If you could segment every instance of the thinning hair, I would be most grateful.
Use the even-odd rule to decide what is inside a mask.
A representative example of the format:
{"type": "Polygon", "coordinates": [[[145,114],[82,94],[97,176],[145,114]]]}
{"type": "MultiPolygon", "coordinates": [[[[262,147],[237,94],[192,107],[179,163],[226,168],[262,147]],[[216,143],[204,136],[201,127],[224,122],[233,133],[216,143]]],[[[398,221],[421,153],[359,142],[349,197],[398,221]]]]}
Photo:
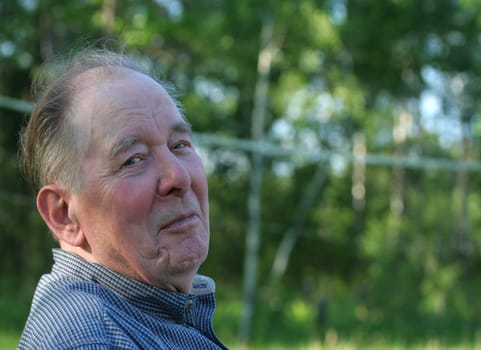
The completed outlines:
{"type": "Polygon", "coordinates": [[[33,186],[36,191],[47,184],[55,182],[67,189],[73,191],[79,191],[81,186],[80,171],[80,158],[85,150],[79,129],[73,121],[75,113],[76,104],[75,97],[83,87],[75,81],[81,74],[92,69],[99,69],[100,74],[96,77],[96,81],[113,79],[120,74],[122,69],[129,69],[148,76],[161,84],[180,109],[180,105],[175,97],[175,92],[172,85],[158,80],[154,73],[123,53],[117,52],[107,49],[88,48],[68,56],[54,58],[45,64],[41,74],[35,79],[32,91],[36,102],[34,109],[26,126],[20,134],[20,167],[25,177],[33,186]]]}

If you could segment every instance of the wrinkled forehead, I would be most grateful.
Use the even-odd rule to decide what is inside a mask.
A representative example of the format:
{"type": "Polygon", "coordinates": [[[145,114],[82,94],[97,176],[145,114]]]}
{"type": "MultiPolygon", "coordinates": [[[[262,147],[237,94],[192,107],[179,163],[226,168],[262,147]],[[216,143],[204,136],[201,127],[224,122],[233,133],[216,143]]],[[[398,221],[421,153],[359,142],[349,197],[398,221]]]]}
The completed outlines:
{"type": "MultiPolygon", "coordinates": [[[[85,72],[76,77],[72,87],[74,89],[70,116],[72,125],[77,129],[77,135],[85,151],[93,141],[99,140],[110,135],[123,125],[121,124],[130,118],[130,124],[140,116],[148,115],[151,110],[167,109],[181,116],[177,106],[162,85],[142,73],[125,68],[118,67],[113,69],[96,68],[85,72]]],[[[159,115],[164,114],[159,111],[159,115]]]]}
{"type": "Polygon", "coordinates": [[[156,98],[160,98],[162,103],[175,104],[176,108],[181,112],[181,108],[178,102],[175,98],[171,87],[155,80],[151,77],[141,72],[123,67],[102,67],[104,66],[90,69],[79,74],[71,80],[70,89],[72,110],[78,107],[93,107],[94,103],[90,102],[85,106],[85,99],[101,100],[103,104],[110,99],[124,97],[128,99],[138,94],[139,88],[145,91],[157,93],[156,98]]]}

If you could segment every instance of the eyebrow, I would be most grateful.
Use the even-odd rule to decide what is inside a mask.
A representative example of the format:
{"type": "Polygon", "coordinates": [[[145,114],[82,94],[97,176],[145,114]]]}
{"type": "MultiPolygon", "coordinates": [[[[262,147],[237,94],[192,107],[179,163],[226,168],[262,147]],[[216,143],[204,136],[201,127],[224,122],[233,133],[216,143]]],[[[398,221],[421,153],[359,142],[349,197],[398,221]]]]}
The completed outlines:
{"type": "MultiPolygon", "coordinates": [[[[118,155],[127,150],[138,142],[140,137],[136,135],[129,135],[121,140],[121,141],[117,143],[112,147],[110,152],[109,152],[111,159],[117,159],[118,155]]],[[[192,127],[190,123],[185,121],[181,121],[170,126],[170,133],[182,133],[192,135],[192,127]]]]}
{"type": "Polygon", "coordinates": [[[192,127],[190,123],[186,121],[182,121],[182,122],[175,123],[175,124],[171,126],[171,131],[175,132],[192,134],[192,127]]]}
{"type": "Polygon", "coordinates": [[[120,154],[128,149],[134,145],[138,142],[138,137],[133,135],[127,137],[123,139],[112,147],[110,153],[110,158],[112,159],[116,159],[119,155],[120,154]]]}

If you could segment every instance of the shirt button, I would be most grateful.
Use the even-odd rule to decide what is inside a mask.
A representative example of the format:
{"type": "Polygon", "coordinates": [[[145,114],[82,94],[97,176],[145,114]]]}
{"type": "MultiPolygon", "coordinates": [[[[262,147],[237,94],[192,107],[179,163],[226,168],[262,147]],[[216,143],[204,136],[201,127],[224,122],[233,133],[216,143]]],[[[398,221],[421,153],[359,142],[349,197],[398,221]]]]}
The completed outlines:
{"type": "Polygon", "coordinates": [[[194,303],[195,302],[191,299],[187,299],[189,300],[186,300],[185,305],[185,309],[189,310],[190,309],[191,309],[194,303]]]}

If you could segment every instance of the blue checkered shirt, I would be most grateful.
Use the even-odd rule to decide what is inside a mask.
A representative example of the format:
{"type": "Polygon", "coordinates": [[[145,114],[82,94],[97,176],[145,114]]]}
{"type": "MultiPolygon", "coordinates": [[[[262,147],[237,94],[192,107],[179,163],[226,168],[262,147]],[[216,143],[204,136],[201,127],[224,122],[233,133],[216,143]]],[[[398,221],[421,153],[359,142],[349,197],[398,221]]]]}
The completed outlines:
{"type": "Polygon", "coordinates": [[[212,317],[215,309],[214,286],[213,280],[204,276],[196,275],[191,293],[187,294],[162,290],[125,277],[98,264],[89,263],[73,254],[59,249],[53,249],[54,262],[51,274],[43,275],[36,289],[29,316],[18,346],[18,350],[89,349],[226,349],[215,335],[212,326],[212,317]]]}

